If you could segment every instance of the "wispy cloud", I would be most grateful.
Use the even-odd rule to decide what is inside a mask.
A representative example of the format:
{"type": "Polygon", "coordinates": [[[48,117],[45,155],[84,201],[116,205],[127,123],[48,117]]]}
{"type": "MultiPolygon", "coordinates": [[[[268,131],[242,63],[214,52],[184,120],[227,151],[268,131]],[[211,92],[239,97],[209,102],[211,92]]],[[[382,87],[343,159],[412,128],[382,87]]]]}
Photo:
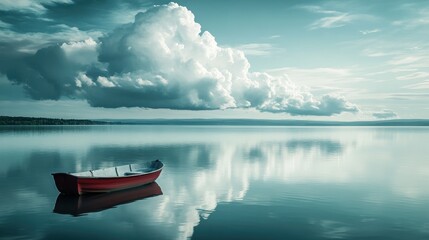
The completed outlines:
{"type": "Polygon", "coordinates": [[[303,9],[310,12],[319,14],[328,15],[317,20],[308,26],[311,30],[323,28],[335,28],[342,27],[352,22],[357,20],[368,19],[371,17],[365,14],[352,14],[347,12],[343,12],[334,10],[330,10],[323,8],[319,6],[300,6],[299,8],[303,9]]]}
{"type": "Polygon", "coordinates": [[[247,44],[244,44],[233,47],[244,52],[246,55],[251,56],[264,56],[272,54],[274,50],[275,51],[280,50],[280,49],[275,47],[271,44],[267,43],[251,43],[247,44]]]}
{"type": "Polygon", "coordinates": [[[68,26],[68,25],[61,24],[59,25],[52,25],[49,29],[56,32],[52,33],[46,32],[34,32],[28,33],[16,32],[9,29],[3,29],[0,33],[0,38],[5,42],[13,43],[19,52],[34,52],[41,48],[52,44],[56,44],[60,42],[68,42],[79,41],[91,38],[95,39],[101,36],[101,32],[95,31],[83,31],[75,27],[68,26]]]}
{"type": "Polygon", "coordinates": [[[364,49],[362,52],[363,55],[369,57],[381,57],[393,55],[398,54],[394,52],[392,52],[384,51],[380,49],[372,49],[366,48],[368,49],[364,49]]]}
{"type": "Polygon", "coordinates": [[[350,75],[350,69],[346,68],[311,68],[307,69],[301,68],[277,68],[273,69],[269,69],[268,72],[272,73],[281,72],[292,72],[297,74],[312,75],[316,75],[327,74],[331,76],[333,75],[340,76],[346,76],[350,75]]]}
{"type": "Polygon", "coordinates": [[[347,14],[342,14],[340,15],[332,16],[328,17],[324,17],[316,21],[310,25],[310,29],[327,28],[335,28],[345,26],[346,24],[347,23],[352,21],[352,16],[347,14]]]}
{"type": "Polygon", "coordinates": [[[414,72],[418,69],[412,68],[405,68],[397,67],[399,68],[388,69],[384,69],[380,71],[370,72],[365,74],[365,76],[373,76],[387,74],[394,74],[398,73],[399,74],[403,74],[408,73],[406,74],[407,76],[409,72],[414,72]]]}
{"type": "Polygon", "coordinates": [[[425,98],[429,98],[429,93],[420,93],[410,92],[406,92],[404,93],[396,93],[390,94],[389,98],[405,98],[412,99],[425,98]]]}
{"type": "Polygon", "coordinates": [[[14,11],[21,12],[38,14],[42,14],[47,10],[45,6],[49,6],[57,4],[71,4],[74,2],[71,0],[36,0],[38,1],[30,0],[4,0],[0,1],[0,8],[4,11],[14,11]]]}
{"type": "Polygon", "coordinates": [[[429,8],[424,8],[420,9],[416,9],[412,10],[412,17],[407,18],[399,20],[392,21],[392,25],[395,26],[407,28],[411,28],[429,25],[429,8]]]}
{"type": "Polygon", "coordinates": [[[269,36],[268,39],[276,39],[282,37],[279,35],[271,35],[273,36],[269,36]]]}
{"type": "Polygon", "coordinates": [[[389,61],[388,63],[391,65],[404,65],[413,63],[423,58],[419,56],[408,56],[406,57],[399,57],[389,61]]]}
{"type": "Polygon", "coordinates": [[[328,10],[323,8],[319,6],[313,5],[305,5],[303,6],[299,6],[300,9],[302,9],[306,10],[310,12],[324,14],[329,14],[333,15],[337,14],[341,14],[341,12],[333,10],[328,10]]]}
{"type": "Polygon", "coordinates": [[[0,20],[0,28],[7,28],[11,27],[11,24],[4,22],[0,20]]]}
{"type": "Polygon", "coordinates": [[[382,30],[378,29],[373,29],[369,30],[363,30],[359,31],[361,34],[366,35],[380,32],[382,30]]]}
{"type": "Polygon", "coordinates": [[[273,75],[278,76],[282,76],[287,75],[292,81],[298,81],[307,85],[312,86],[312,88],[321,88],[319,87],[327,88],[338,87],[338,83],[341,83],[346,81],[349,82],[353,77],[352,69],[346,68],[335,68],[331,67],[319,68],[297,68],[285,67],[283,68],[268,69],[267,72],[273,75]]]}
{"type": "Polygon", "coordinates": [[[429,72],[413,72],[405,75],[399,76],[395,79],[402,80],[408,80],[424,78],[429,78],[429,72]]]}
{"type": "Polygon", "coordinates": [[[421,89],[429,89],[429,80],[425,80],[425,81],[418,83],[413,84],[405,86],[405,87],[403,88],[416,90],[421,89]]]}

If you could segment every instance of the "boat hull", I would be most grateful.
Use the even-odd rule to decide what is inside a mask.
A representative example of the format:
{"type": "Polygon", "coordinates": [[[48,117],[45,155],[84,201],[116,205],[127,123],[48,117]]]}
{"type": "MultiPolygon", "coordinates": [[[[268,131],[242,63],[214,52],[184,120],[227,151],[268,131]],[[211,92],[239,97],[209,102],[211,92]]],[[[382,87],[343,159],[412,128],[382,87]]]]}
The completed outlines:
{"type": "Polygon", "coordinates": [[[128,176],[116,177],[85,177],[77,176],[67,173],[54,173],[52,174],[54,178],[56,186],[59,191],[64,194],[75,195],[81,195],[85,193],[96,193],[109,192],[121,190],[140,186],[148,184],[154,182],[158,178],[162,171],[162,167],[158,169],[149,173],[145,173],[128,176]]]}

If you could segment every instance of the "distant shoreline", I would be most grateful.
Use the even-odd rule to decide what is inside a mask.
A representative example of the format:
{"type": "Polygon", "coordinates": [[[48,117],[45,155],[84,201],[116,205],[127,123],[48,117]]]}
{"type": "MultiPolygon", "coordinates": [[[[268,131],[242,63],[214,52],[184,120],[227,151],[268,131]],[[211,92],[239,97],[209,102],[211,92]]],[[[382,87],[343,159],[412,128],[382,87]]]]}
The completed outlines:
{"type": "Polygon", "coordinates": [[[61,119],[49,118],[27,117],[16,117],[4,116],[0,116],[0,125],[21,126],[26,126],[33,125],[37,126],[56,125],[96,125],[109,124],[106,122],[89,120],[71,119],[61,119]]]}
{"type": "Polygon", "coordinates": [[[354,121],[350,122],[332,121],[295,120],[280,120],[258,119],[104,119],[96,120],[74,119],[39,118],[37,117],[22,117],[0,116],[0,125],[7,126],[27,126],[32,125],[36,126],[59,125],[203,125],[238,126],[429,126],[429,119],[398,119],[390,120],[368,121],[354,121]]]}

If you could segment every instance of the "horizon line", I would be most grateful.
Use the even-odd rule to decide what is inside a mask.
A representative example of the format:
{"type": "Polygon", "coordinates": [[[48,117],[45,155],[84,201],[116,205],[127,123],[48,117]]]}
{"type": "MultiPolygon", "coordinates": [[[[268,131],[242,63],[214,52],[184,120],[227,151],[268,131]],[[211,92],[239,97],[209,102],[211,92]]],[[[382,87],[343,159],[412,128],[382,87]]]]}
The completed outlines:
{"type": "Polygon", "coordinates": [[[429,126],[429,119],[394,119],[372,120],[345,121],[331,120],[312,120],[290,119],[261,119],[239,118],[182,118],[176,119],[164,118],[142,119],[111,119],[107,118],[93,119],[71,119],[55,118],[33,117],[22,117],[0,116],[0,125],[202,125],[247,126],[429,126]]]}

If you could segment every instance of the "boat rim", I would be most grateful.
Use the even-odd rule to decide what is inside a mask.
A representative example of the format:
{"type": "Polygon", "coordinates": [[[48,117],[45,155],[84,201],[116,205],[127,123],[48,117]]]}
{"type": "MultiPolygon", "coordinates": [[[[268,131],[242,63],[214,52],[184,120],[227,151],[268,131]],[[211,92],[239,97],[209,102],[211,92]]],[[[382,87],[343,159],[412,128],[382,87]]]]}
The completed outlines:
{"type": "MultiPolygon", "coordinates": [[[[134,177],[151,174],[152,173],[158,172],[162,170],[164,166],[164,164],[160,161],[162,165],[158,168],[152,171],[148,172],[136,173],[136,174],[120,176],[113,177],[115,176],[107,177],[102,177],[84,176],[77,176],[72,174],[74,173],[66,173],[62,172],[52,173],[51,175],[55,176],[53,175],[63,174],[75,177],[81,179],[110,179],[125,178],[134,177]]],[[[95,171],[93,170],[87,170],[90,171],[95,171]]],[[[110,168],[114,168],[115,167],[110,167],[110,168]]],[[[122,165],[120,166],[124,166],[126,165],[122,165]]],[[[85,172],[87,171],[82,171],[85,172]]],[[[116,167],[118,166],[114,166],[116,167]]]]}

